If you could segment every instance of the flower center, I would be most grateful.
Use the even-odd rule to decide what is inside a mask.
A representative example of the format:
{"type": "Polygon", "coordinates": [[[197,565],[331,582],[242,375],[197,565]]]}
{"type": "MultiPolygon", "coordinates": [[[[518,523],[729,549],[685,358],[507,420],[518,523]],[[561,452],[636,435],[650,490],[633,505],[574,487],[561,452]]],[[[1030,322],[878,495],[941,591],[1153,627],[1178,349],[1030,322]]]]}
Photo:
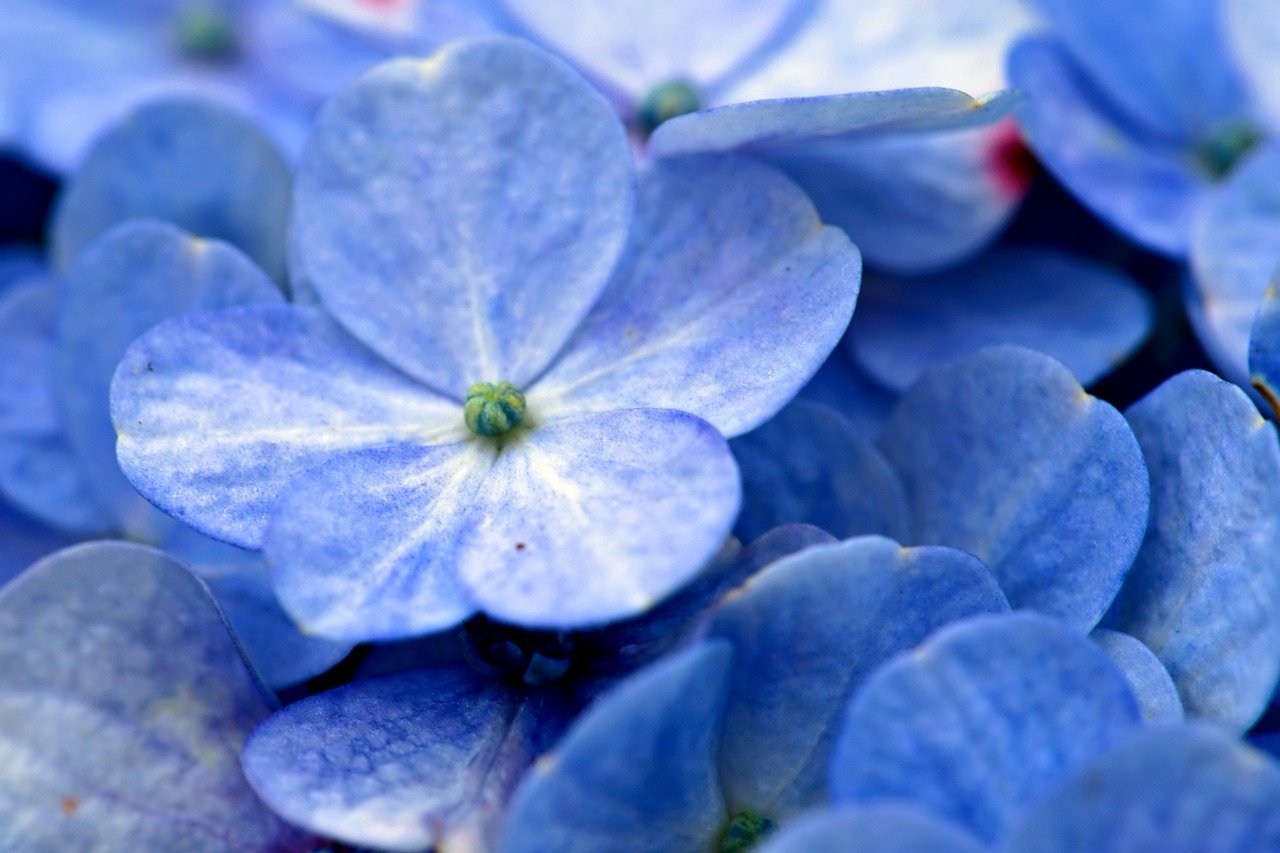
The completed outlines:
{"type": "Polygon", "coordinates": [[[756,812],[746,811],[733,816],[729,821],[721,838],[718,853],[737,853],[751,849],[778,827],[776,822],[756,812]]]}
{"type": "Polygon", "coordinates": [[[1221,127],[1213,132],[1197,146],[1195,154],[1199,165],[1213,180],[1219,180],[1227,176],[1244,157],[1263,140],[1263,133],[1256,127],[1246,122],[1235,122],[1221,127]]]}
{"type": "Polygon", "coordinates": [[[563,632],[532,631],[494,622],[481,615],[465,622],[461,632],[464,656],[473,668],[486,674],[513,679],[531,686],[545,685],[559,680],[567,674],[572,666],[574,649],[571,636],[563,632]]]}
{"type": "Polygon", "coordinates": [[[175,23],[178,48],[183,56],[196,61],[214,63],[232,59],[239,53],[240,43],[233,18],[228,12],[216,5],[202,3],[186,6],[179,12],[175,23]]]}
{"type": "Polygon", "coordinates": [[[464,407],[464,417],[467,428],[474,434],[489,437],[500,436],[520,426],[525,416],[526,402],[524,395],[510,382],[475,382],[467,391],[464,407]]]}
{"type": "Polygon", "coordinates": [[[647,137],[662,123],[672,118],[699,110],[703,105],[703,100],[699,92],[690,82],[683,80],[672,80],[655,87],[638,103],[635,120],[640,131],[647,137]]]}

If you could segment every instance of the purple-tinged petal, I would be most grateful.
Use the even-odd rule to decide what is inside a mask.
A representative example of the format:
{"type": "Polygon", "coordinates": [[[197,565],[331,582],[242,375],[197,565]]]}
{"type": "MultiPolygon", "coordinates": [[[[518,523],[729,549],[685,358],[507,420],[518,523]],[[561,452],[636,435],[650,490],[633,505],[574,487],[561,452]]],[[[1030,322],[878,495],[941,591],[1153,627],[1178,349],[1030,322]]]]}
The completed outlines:
{"type": "Polygon", "coordinates": [[[848,853],[852,848],[861,853],[981,853],[985,848],[970,834],[954,824],[939,819],[925,811],[901,804],[885,804],[866,807],[845,807],[812,813],[789,823],[761,846],[760,853],[848,853]]]}
{"type": "Polygon", "coordinates": [[[625,244],[633,207],[633,164],[622,126],[603,99],[562,62],[526,44],[508,38],[456,43],[427,60],[395,59],[366,74],[331,101],[321,113],[300,163],[294,223],[304,266],[327,309],[358,338],[394,364],[459,401],[473,382],[506,380],[522,388],[544,370],[601,293],[625,244]]]}
{"type": "Polygon", "coordinates": [[[853,311],[861,273],[858,252],[838,230],[822,226],[804,194],[773,169],[741,158],[696,158],[656,164],[643,174],[631,247],[598,305],[568,344],[563,354],[533,389],[539,405],[550,415],[641,406],[689,411],[707,420],[728,437],[742,433],[767,420],[797,393],[837,343],[853,311]]]}
{"type": "Polygon", "coordinates": [[[1183,707],[1176,688],[1168,671],[1151,650],[1139,640],[1125,633],[1099,628],[1091,632],[1089,636],[1124,674],[1137,701],[1142,716],[1147,722],[1166,723],[1182,722],[1184,716],[1183,707]]]}

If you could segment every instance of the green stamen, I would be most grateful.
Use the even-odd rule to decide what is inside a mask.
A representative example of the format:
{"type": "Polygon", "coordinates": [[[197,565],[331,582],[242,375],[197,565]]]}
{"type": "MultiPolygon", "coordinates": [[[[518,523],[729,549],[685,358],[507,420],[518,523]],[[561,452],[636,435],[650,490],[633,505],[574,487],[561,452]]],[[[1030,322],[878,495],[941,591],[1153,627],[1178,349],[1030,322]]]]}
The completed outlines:
{"type": "Polygon", "coordinates": [[[719,853],[737,853],[751,849],[778,827],[776,822],[756,812],[747,811],[738,814],[730,819],[722,836],[719,847],[719,853]]]}
{"type": "Polygon", "coordinates": [[[1262,141],[1264,135],[1255,127],[1245,122],[1238,122],[1218,128],[1199,144],[1196,150],[1196,159],[1203,170],[1214,180],[1219,180],[1227,176],[1244,157],[1262,141]]]}
{"type": "Polygon", "coordinates": [[[478,435],[490,437],[503,435],[519,426],[523,421],[526,409],[526,400],[522,393],[510,382],[477,382],[468,389],[464,407],[464,419],[469,430],[478,435]]]}
{"type": "Polygon", "coordinates": [[[654,87],[639,103],[636,113],[636,122],[640,130],[648,137],[660,124],[672,118],[699,110],[702,106],[702,97],[695,87],[687,81],[675,80],[654,87]]]}
{"type": "Polygon", "coordinates": [[[240,44],[233,20],[228,13],[216,6],[199,4],[186,7],[179,12],[176,25],[178,47],[182,55],[194,60],[213,62],[226,60],[235,57],[239,52],[240,44]]]}

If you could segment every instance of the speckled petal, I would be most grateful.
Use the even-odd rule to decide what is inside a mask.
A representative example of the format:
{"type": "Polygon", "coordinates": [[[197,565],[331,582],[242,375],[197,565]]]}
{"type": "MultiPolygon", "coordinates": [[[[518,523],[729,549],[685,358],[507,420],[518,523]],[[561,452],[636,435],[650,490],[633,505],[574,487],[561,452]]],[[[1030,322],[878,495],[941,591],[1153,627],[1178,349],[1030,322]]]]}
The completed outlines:
{"type": "Polygon", "coordinates": [[[974,837],[959,827],[935,817],[925,811],[904,805],[888,804],[868,807],[845,807],[812,813],[787,824],[776,836],[767,840],[760,848],[760,853],[847,853],[856,849],[857,853],[980,853],[985,849],[974,837]]]}
{"type": "Polygon", "coordinates": [[[1182,722],[1184,715],[1181,700],[1168,671],[1151,650],[1139,640],[1122,632],[1099,628],[1090,633],[1090,637],[1125,675],[1138,703],[1143,719],[1149,722],[1169,723],[1182,722]]]}

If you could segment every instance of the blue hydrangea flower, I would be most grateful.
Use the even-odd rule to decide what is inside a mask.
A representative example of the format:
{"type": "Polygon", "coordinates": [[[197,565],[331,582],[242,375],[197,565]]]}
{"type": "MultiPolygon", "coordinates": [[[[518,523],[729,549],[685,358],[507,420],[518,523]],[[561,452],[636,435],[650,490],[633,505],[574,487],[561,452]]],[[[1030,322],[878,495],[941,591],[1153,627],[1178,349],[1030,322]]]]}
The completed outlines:
{"type": "Polygon", "coordinates": [[[768,167],[735,158],[685,158],[650,167],[636,180],[624,132],[605,102],[563,64],[522,43],[502,39],[458,44],[425,61],[393,61],[364,76],[323,110],[299,168],[294,219],[300,257],[325,309],[278,305],[205,314],[166,322],[135,343],[118,370],[112,398],[120,462],[142,494],[209,535],[266,552],[281,601],[309,632],[349,639],[395,638],[451,627],[478,610],[510,622],[554,628],[598,623],[642,611],[688,579],[719,548],[739,508],[738,474],[723,438],[762,423],[795,393],[836,343],[852,311],[859,277],[858,253],[840,232],[822,226],[804,195],[768,167]]]}

